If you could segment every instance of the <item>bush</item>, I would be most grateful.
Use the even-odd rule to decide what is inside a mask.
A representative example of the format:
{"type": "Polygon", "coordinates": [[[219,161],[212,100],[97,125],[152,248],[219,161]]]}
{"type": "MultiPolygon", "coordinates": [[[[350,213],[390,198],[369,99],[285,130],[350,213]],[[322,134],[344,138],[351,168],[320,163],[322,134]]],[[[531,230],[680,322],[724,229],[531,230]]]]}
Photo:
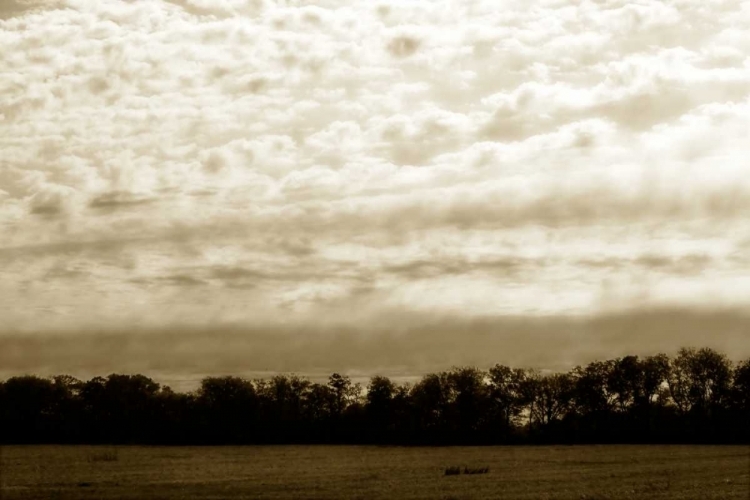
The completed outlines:
{"type": "Polygon", "coordinates": [[[104,451],[90,454],[87,458],[88,462],[114,462],[119,460],[118,452],[115,450],[111,450],[109,451],[104,451]]]}
{"type": "Polygon", "coordinates": [[[444,473],[445,476],[465,474],[469,475],[480,474],[485,474],[489,472],[489,467],[471,468],[464,466],[463,470],[458,466],[452,466],[445,468],[444,473]]]}
{"type": "Polygon", "coordinates": [[[458,475],[461,473],[461,468],[458,466],[450,466],[445,469],[444,474],[445,476],[458,475]]]}
{"type": "Polygon", "coordinates": [[[466,474],[485,474],[489,472],[489,467],[473,468],[471,468],[465,467],[463,473],[466,474]]]}

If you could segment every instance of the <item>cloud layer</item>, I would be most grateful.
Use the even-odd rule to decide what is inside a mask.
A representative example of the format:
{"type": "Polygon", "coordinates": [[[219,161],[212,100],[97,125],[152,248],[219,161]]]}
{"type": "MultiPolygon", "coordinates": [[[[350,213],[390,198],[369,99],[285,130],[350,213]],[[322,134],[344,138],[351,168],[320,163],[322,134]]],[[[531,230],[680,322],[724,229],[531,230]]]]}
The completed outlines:
{"type": "Polygon", "coordinates": [[[12,338],[84,331],[148,333],[191,323],[203,331],[232,323],[245,337],[290,324],[306,326],[312,343],[331,324],[367,335],[378,321],[391,328],[406,314],[417,337],[435,313],[460,325],[479,317],[594,317],[664,308],[745,310],[750,304],[750,176],[748,134],[750,127],[750,7],[740,0],[693,1],[505,2],[501,9],[492,1],[326,2],[243,0],[180,0],[143,2],[14,0],[0,7],[0,214],[0,335],[12,338]]]}

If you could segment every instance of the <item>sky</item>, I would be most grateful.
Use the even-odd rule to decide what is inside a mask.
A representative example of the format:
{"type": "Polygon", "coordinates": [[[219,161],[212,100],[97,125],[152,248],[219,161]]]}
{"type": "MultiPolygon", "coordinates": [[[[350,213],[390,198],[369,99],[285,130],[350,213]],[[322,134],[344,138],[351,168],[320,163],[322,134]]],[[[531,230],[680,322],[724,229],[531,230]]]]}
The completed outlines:
{"type": "Polygon", "coordinates": [[[750,356],[750,4],[737,0],[541,0],[280,1],[256,0],[1,0],[0,5],[0,373],[94,373],[141,371],[170,380],[193,380],[201,375],[274,372],[415,375],[456,365],[504,363],[553,369],[629,353],[671,352],[688,345],[715,347],[736,359],[750,356]]]}

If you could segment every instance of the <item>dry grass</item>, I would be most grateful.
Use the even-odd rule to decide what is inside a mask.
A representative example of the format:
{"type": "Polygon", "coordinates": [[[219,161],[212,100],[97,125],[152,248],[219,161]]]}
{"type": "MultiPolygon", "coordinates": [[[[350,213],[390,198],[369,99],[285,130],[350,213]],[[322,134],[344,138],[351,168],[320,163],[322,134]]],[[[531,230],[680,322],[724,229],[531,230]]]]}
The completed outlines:
{"type": "Polygon", "coordinates": [[[443,448],[333,447],[280,446],[276,447],[119,447],[113,461],[110,452],[97,447],[3,446],[2,500],[55,498],[64,499],[168,499],[249,498],[272,499],[456,499],[467,500],[494,499],[694,499],[750,499],[750,448],[735,446],[614,446],[443,448]],[[446,464],[467,464],[459,467],[460,474],[446,478],[446,464]],[[108,452],[108,459],[90,460],[94,456],[103,457],[108,452]],[[492,473],[464,473],[486,469],[492,473]]]}

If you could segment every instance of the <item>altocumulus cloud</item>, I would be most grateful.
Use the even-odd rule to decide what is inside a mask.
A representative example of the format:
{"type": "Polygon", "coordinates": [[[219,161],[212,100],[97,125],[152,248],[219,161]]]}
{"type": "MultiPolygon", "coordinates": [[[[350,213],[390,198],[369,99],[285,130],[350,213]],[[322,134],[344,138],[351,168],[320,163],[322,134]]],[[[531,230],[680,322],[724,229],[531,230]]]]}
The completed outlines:
{"type": "Polygon", "coordinates": [[[207,372],[221,365],[241,372],[242,358],[260,370],[424,370],[450,363],[502,361],[552,365],[645,348],[671,349],[702,340],[696,324],[714,344],[743,357],[750,349],[736,334],[749,326],[743,311],[750,305],[748,132],[750,125],[750,8],[742,1],[551,2],[434,1],[356,3],[246,0],[180,0],[139,2],[13,0],[0,6],[0,334],[6,365],[18,370],[97,368],[95,359],[112,359],[112,368],[207,372]],[[51,340],[72,361],[59,364],[43,345],[51,340]],[[702,320],[665,327],[687,311],[702,320]],[[199,351],[212,353],[213,360],[193,361],[199,351]]]}

